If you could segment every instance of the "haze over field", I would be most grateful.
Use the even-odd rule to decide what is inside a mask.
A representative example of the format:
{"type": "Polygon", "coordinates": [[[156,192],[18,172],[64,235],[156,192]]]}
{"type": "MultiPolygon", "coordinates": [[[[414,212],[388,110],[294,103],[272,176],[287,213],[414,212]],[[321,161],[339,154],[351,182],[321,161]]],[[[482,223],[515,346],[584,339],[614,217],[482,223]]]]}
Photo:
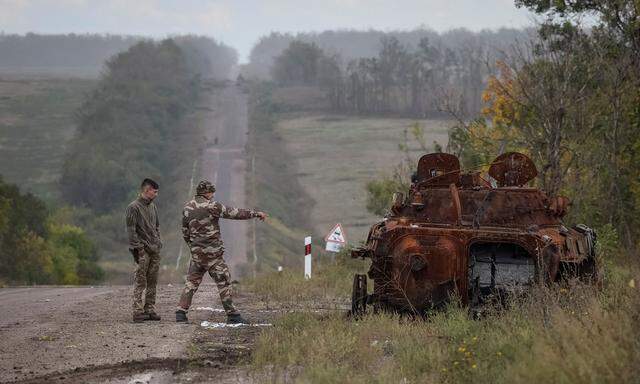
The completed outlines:
{"type": "Polygon", "coordinates": [[[517,9],[511,0],[457,0],[444,2],[436,0],[342,0],[316,1],[303,5],[297,0],[262,1],[258,0],[226,0],[218,1],[196,0],[177,1],[163,0],[144,0],[132,2],[117,0],[42,0],[38,1],[0,0],[0,29],[6,33],[23,33],[31,32],[51,34],[78,33],[92,33],[149,36],[159,38],[177,34],[195,34],[211,36],[238,49],[241,62],[246,62],[251,48],[261,36],[274,32],[302,32],[347,29],[405,30],[422,27],[440,32],[456,28],[466,28],[474,31],[504,27],[515,28],[531,25],[532,14],[524,9],[517,9]]]}

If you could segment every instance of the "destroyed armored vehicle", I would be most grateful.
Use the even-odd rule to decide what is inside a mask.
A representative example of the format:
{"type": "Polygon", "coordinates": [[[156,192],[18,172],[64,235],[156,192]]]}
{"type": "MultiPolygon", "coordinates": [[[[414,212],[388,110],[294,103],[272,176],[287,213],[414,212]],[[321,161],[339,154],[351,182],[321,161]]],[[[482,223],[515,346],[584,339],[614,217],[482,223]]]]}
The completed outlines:
{"type": "Polygon", "coordinates": [[[356,274],[353,281],[352,312],[358,314],[366,310],[367,304],[379,309],[423,315],[431,309],[441,307],[453,297],[470,306],[480,305],[489,299],[523,291],[534,284],[547,284],[571,277],[599,279],[595,250],[596,232],[584,225],[568,228],[560,221],[567,212],[569,200],[561,196],[549,196],[539,189],[525,186],[538,175],[533,162],[523,154],[511,152],[498,156],[491,165],[486,179],[478,172],[462,173],[457,156],[444,153],[433,153],[421,157],[408,194],[395,193],[390,211],[382,221],[372,226],[364,246],[351,251],[354,258],[370,258],[372,262],[367,275],[356,274]],[[367,294],[367,276],[373,280],[373,294],[367,294]]]}

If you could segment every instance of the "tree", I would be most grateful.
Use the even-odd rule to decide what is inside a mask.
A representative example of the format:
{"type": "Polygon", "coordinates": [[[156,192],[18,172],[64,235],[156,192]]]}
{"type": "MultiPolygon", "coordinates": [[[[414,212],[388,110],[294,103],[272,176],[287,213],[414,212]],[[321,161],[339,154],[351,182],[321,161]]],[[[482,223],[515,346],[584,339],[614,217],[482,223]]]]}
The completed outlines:
{"type": "MultiPolygon", "coordinates": [[[[554,38],[541,37],[532,49],[530,55],[520,52],[516,53],[510,66],[500,62],[501,75],[490,79],[484,97],[489,106],[483,110],[485,115],[493,119],[494,126],[506,125],[520,131],[524,146],[528,148],[536,163],[540,164],[539,178],[541,187],[552,195],[559,194],[569,169],[575,159],[576,148],[594,129],[590,121],[580,119],[594,84],[596,69],[589,64],[589,57],[581,53],[591,49],[589,39],[578,30],[570,26],[563,26],[561,30],[555,32],[554,38]]],[[[547,33],[543,27],[541,34],[547,33]]]]}
{"type": "Polygon", "coordinates": [[[323,51],[315,44],[294,40],[289,45],[275,60],[272,72],[274,80],[281,85],[313,85],[317,83],[319,71],[320,61],[324,56],[323,51]]]}
{"type": "Polygon", "coordinates": [[[598,73],[580,115],[578,121],[588,121],[594,131],[582,132],[584,145],[577,151],[581,156],[581,160],[587,166],[576,168],[571,176],[573,181],[583,186],[576,204],[585,211],[595,212],[590,218],[604,224],[609,223],[615,226],[627,248],[638,248],[638,202],[640,198],[640,170],[638,166],[640,143],[640,91],[640,18],[640,5],[639,1],[615,0],[571,1],[565,0],[551,2],[539,0],[517,0],[516,4],[546,15],[547,19],[541,29],[544,38],[552,41],[561,37],[566,30],[581,28],[576,22],[581,16],[588,15],[595,18],[596,24],[590,28],[587,40],[591,43],[579,52],[586,57],[586,67],[594,69],[598,73]]]}

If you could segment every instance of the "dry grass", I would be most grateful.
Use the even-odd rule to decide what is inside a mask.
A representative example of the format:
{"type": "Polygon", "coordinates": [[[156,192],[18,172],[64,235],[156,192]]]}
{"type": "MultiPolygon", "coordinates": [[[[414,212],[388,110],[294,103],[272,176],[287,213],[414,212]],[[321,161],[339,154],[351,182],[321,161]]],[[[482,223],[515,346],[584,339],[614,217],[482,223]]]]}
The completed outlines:
{"type": "MultiPolygon", "coordinates": [[[[253,366],[257,375],[269,377],[273,382],[354,383],[398,382],[417,383],[539,383],[611,383],[634,382],[640,373],[640,328],[637,324],[640,313],[640,290],[629,283],[638,280],[640,269],[637,262],[626,260],[610,267],[607,283],[602,292],[581,284],[538,289],[528,296],[513,302],[510,308],[489,312],[481,320],[471,320],[466,309],[453,304],[443,311],[432,315],[428,321],[411,321],[387,314],[369,315],[358,321],[347,320],[343,314],[320,316],[311,312],[291,313],[281,318],[274,328],[265,331],[259,338],[253,357],[253,366]]],[[[288,279],[280,288],[266,288],[281,294],[294,287],[297,296],[309,295],[324,283],[310,284],[306,294],[303,286],[291,286],[288,279]]],[[[331,280],[327,275],[319,279],[331,280]]]]}
{"type": "Polygon", "coordinates": [[[335,262],[327,255],[314,255],[312,274],[313,279],[304,279],[303,268],[286,268],[281,272],[263,272],[252,278],[248,278],[243,282],[247,290],[251,291],[262,304],[266,307],[309,309],[313,308],[340,309],[349,308],[353,274],[366,272],[368,265],[358,260],[353,260],[349,258],[348,250],[344,250],[336,256],[335,262]]]}

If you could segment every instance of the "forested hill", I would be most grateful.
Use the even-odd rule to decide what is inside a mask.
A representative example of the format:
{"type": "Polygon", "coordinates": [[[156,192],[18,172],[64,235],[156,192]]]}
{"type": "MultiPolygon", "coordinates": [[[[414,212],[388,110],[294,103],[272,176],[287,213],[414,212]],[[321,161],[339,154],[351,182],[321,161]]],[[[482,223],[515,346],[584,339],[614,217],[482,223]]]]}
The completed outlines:
{"type": "MultiPolygon", "coordinates": [[[[98,76],[103,69],[104,62],[113,55],[125,51],[133,45],[146,38],[139,36],[105,35],[95,34],[65,34],[49,35],[29,33],[25,35],[7,34],[0,34],[0,72],[45,73],[90,76],[98,76]]],[[[202,57],[200,62],[190,64],[200,69],[201,74],[205,77],[226,78],[231,68],[236,64],[237,54],[234,49],[210,38],[197,36],[181,36],[174,39],[185,51],[196,50],[207,53],[207,57],[202,57]]]]}
{"type": "Polygon", "coordinates": [[[534,30],[501,28],[497,30],[485,30],[478,32],[474,32],[464,29],[455,29],[441,33],[428,29],[421,28],[407,31],[391,31],[387,32],[376,30],[361,31],[355,30],[331,30],[318,33],[312,32],[292,34],[274,32],[267,36],[260,38],[250,53],[250,60],[247,69],[247,74],[260,78],[269,78],[274,61],[289,45],[292,41],[297,40],[316,44],[328,54],[339,55],[345,64],[354,59],[372,57],[377,55],[380,49],[380,40],[385,37],[395,37],[403,45],[415,49],[423,38],[428,38],[432,45],[445,49],[456,51],[464,49],[469,50],[480,48],[496,53],[507,49],[518,41],[525,41],[534,30]]]}

